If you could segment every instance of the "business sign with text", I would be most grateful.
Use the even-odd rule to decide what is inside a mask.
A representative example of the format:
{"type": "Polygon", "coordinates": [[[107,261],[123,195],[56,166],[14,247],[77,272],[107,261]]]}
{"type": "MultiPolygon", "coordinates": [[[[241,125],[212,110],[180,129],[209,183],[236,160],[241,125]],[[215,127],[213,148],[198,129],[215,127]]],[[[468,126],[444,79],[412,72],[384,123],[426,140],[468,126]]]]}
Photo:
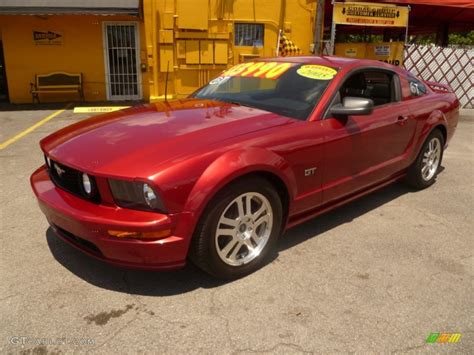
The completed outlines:
{"type": "Polygon", "coordinates": [[[404,7],[384,4],[349,2],[343,3],[334,3],[333,14],[333,22],[336,24],[367,26],[401,27],[406,27],[408,24],[408,18],[409,12],[408,7],[404,7]]]}
{"type": "Polygon", "coordinates": [[[61,32],[55,31],[42,31],[34,30],[33,33],[33,40],[36,45],[62,45],[63,43],[63,36],[61,32]]]}
{"type": "Polygon", "coordinates": [[[335,55],[338,56],[366,59],[372,59],[381,61],[398,66],[402,66],[403,60],[404,42],[382,42],[380,43],[335,43],[335,55]]]}

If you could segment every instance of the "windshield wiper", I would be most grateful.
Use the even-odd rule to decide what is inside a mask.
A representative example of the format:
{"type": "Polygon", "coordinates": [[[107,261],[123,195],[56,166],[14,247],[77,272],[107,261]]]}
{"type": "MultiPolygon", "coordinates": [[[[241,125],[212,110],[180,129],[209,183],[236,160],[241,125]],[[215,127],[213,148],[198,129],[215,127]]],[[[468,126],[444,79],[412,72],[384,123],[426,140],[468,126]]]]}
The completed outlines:
{"type": "Polygon", "coordinates": [[[223,101],[234,105],[247,107],[251,108],[255,108],[255,107],[248,104],[242,103],[243,102],[233,101],[228,100],[230,101],[225,100],[227,101],[223,101]]]}

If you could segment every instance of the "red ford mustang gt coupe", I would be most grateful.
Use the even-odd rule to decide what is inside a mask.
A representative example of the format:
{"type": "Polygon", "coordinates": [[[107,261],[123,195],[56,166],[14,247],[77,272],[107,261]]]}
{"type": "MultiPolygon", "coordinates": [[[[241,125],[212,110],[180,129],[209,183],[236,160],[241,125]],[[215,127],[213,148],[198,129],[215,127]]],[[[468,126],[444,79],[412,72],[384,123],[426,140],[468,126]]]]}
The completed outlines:
{"type": "Polygon", "coordinates": [[[205,271],[221,278],[236,278],[257,270],[275,249],[276,240],[286,229],[400,179],[421,190],[434,183],[441,164],[444,149],[453,135],[458,122],[459,102],[449,86],[423,81],[403,69],[376,61],[329,57],[293,57],[260,60],[237,65],[227,70],[186,99],[139,106],[81,121],[44,138],[40,144],[45,156],[45,164],[32,174],[31,183],[42,210],[57,236],[91,256],[119,266],[149,269],[170,269],[184,266],[188,258],[205,271]]]}

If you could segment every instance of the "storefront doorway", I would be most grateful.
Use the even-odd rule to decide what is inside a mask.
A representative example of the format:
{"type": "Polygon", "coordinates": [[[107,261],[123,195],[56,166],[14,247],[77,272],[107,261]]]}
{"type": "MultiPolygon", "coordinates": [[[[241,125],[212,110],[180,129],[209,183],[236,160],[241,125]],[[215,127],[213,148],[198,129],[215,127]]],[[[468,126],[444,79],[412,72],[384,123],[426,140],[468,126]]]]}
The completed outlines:
{"type": "Polygon", "coordinates": [[[132,22],[118,22],[110,23],[104,23],[104,44],[105,56],[107,96],[108,100],[138,100],[142,98],[141,85],[141,75],[139,69],[139,40],[137,24],[132,22]]]}
{"type": "Polygon", "coordinates": [[[3,47],[1,39],[0,41],[0,102],[7,102],[8,100],[8,90],[6,76],[5,62],[3,52],[3,47]]]}

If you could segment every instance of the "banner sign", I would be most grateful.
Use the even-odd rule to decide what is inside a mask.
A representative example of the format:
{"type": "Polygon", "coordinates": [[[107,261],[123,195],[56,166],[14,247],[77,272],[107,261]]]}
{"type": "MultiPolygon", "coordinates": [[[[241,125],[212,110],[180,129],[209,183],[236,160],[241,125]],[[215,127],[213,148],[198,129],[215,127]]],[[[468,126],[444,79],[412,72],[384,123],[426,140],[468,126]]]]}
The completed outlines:
{"type": "Polygon", "coordinates": [[[38,31],[34,30],[33,33],[33,40],[36,45],[62,45],[63,43],[63,36],[61,32],[54,31],[38,31]]]}
{"type": "Polygon", "coordinates": [[[350,57],[354,58],[357,57],[358,51],[357,47],[349,47],[351,48],[346,48],[344,52],[344,56],[346,57],[350,57]]]}
{"type": "Polygon", "coordinates": [[[407,7],[396,6],[387,4],[363,3],[353,2],[347,2],[343,3],[334,3],[333,12],[333,22],[336,24],[367,26],[400,27],[406,27],[408,24],[409,11],[407,7]]]}
{"type": "Polygon", "coordinates": [[[374,55],[377,56],[390,56],[390,45],[374,45],[374,55]]]}
{"type": "Polygon", "coordinates": [[[373,59],[382,61],[397,66],[402,66],[403,62],[403,58],[404,42],[384,42],[382,43],[336,43],[335,48],[335,55],[338,56],[349,57],[363,59],[373,59]]]}

